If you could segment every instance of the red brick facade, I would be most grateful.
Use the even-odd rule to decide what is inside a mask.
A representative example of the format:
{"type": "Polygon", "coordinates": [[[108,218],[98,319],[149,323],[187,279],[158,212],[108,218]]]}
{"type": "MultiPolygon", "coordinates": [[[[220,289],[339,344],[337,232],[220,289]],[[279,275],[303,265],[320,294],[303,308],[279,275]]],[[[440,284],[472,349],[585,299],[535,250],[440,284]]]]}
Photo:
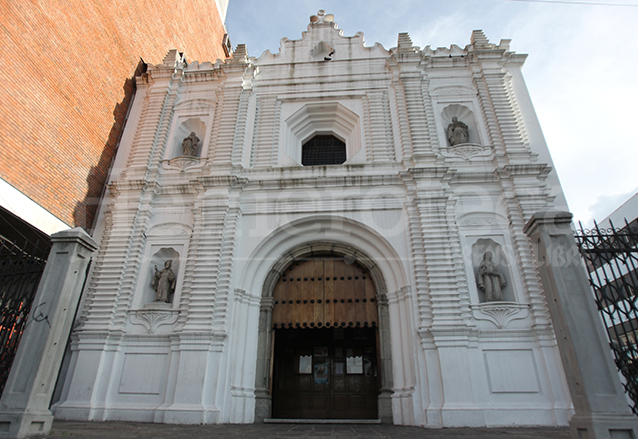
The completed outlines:
{"type": "Polygon", "coordinates": [[[141,59],[152,64],[159,64],[168,50],[174,48],[186,54],[188,60],[211,61],[225,57],[222,45],[224,27],[214,0],[191,0],[187,2],[160,0],[67,0],[63,2],[27,0],[0,0],[1,37],[3,46],[0,95],[0,177],[8,182],[68,225],[90,228],[133,92],[133,77],[141,59]]]}

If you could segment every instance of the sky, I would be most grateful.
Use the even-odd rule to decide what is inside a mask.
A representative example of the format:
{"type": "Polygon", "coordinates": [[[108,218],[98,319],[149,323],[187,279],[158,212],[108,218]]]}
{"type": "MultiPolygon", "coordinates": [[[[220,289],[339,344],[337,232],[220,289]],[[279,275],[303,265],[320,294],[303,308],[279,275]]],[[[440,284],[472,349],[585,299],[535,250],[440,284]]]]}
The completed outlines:
{"type": "Polygon", "coordinates": [[[481,28],[492,43],[497,43],[502,39],[511,39],[511,50],[529,55],[522,71],[571,211],[575,220],[591,226],[592,219],[601,220],[638,191],[638,120],[638,57],[634,45],[638,32],[638,0],[523,1],[519,0],[365,0],[283,0],[276,2],[260,0],[230,0],[226,23],[232,44],[245,43],[250,56],[259,57],[266,49],[277,54],[281,38],[299,39],[309,23],[309,17],[321,9],[335,15],[335,21],[347,37],[361,30],[369,47],[378,41],[387,49],[397,46],[398,32],[408,32],[415,46],[449,47],[452,43],[464,48],[469,43],[472,30],[481,28]]]}

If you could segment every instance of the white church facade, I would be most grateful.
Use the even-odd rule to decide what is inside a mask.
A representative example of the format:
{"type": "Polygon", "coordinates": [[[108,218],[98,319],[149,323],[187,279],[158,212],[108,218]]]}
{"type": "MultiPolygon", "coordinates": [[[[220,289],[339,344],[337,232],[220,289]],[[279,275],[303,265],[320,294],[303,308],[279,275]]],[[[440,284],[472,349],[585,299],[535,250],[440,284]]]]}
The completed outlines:
{"type": "Polygon", "coordinates": [[[95,237],[100,246],[89,273],[57,402],[52,408],[57,419],[138,421],[172,423],[251,423],[270,418],[369,418],[397,424],[428,426],[566,425],[571,415],[571,401],[532,247],[522,227],[537,210],[566,204],[520,71],[526,56],[510,52],[507,40],[491,44],[480,30],[473,32],[469,46],[431,49],[415,47],[407,34],[399,34],[397,48],[365,47],[362,33],[345,37],[330,15],[319,11],[300,40],[283,39],[279,53],[250,58],[242,45],[227,62],[189,62],[175,50],[137,79],[137,91],[102,206],[95,237]]]}

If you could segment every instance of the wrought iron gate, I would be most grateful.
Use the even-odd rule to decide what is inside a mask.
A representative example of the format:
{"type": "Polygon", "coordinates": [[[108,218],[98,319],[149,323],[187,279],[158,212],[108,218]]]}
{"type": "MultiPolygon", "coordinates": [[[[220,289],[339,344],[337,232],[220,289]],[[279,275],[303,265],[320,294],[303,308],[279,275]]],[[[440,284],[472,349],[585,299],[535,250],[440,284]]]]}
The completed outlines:
{"type": "Polygon", "coordinates": [[[591,229],[584,229],[581,224],[575,235],[580,252],[586,263],[590,283],[594,290],[596,303],[605,324],[617,367],[625,379],[625,390],[633,402],[632,411],[638,415],[638,306],[636,293],[638,289],[638,224],[635,220],[631,224],[625,223],[625,227],[615,228],[612,223],[609,229],[601,228],[597,225],[591,229]]]}
{"type": "Polygon", "coordinates": [[[23,330],[28,322],[27,318],[41,277],[44,270],[50,247],[50,242],[31,244],[25,243],[22,247],[0,235],[0,396],[4,389],[19,343],[23,330]]]}

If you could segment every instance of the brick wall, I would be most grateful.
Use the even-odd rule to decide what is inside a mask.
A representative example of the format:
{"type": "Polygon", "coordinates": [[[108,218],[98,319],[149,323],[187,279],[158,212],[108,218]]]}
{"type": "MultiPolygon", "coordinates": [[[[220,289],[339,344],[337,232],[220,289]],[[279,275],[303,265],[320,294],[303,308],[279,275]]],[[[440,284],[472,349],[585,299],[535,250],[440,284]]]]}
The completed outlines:
{"type": "Polygon", "coordinates": [[[148,63],[159,64],[169,49],[175,48],[185,53],[188,61],[214,61],[225,57],[221,44],[225,30],[213,0],[166,1],[160,0],[67,0],[63,2],[27,0],[0,0],[0,36],[2,43],[2,61],[0,95],[0,176],[68,225],[90,228],[95,211],[133,92],[133,77],[141,58],[148,63]]]}

